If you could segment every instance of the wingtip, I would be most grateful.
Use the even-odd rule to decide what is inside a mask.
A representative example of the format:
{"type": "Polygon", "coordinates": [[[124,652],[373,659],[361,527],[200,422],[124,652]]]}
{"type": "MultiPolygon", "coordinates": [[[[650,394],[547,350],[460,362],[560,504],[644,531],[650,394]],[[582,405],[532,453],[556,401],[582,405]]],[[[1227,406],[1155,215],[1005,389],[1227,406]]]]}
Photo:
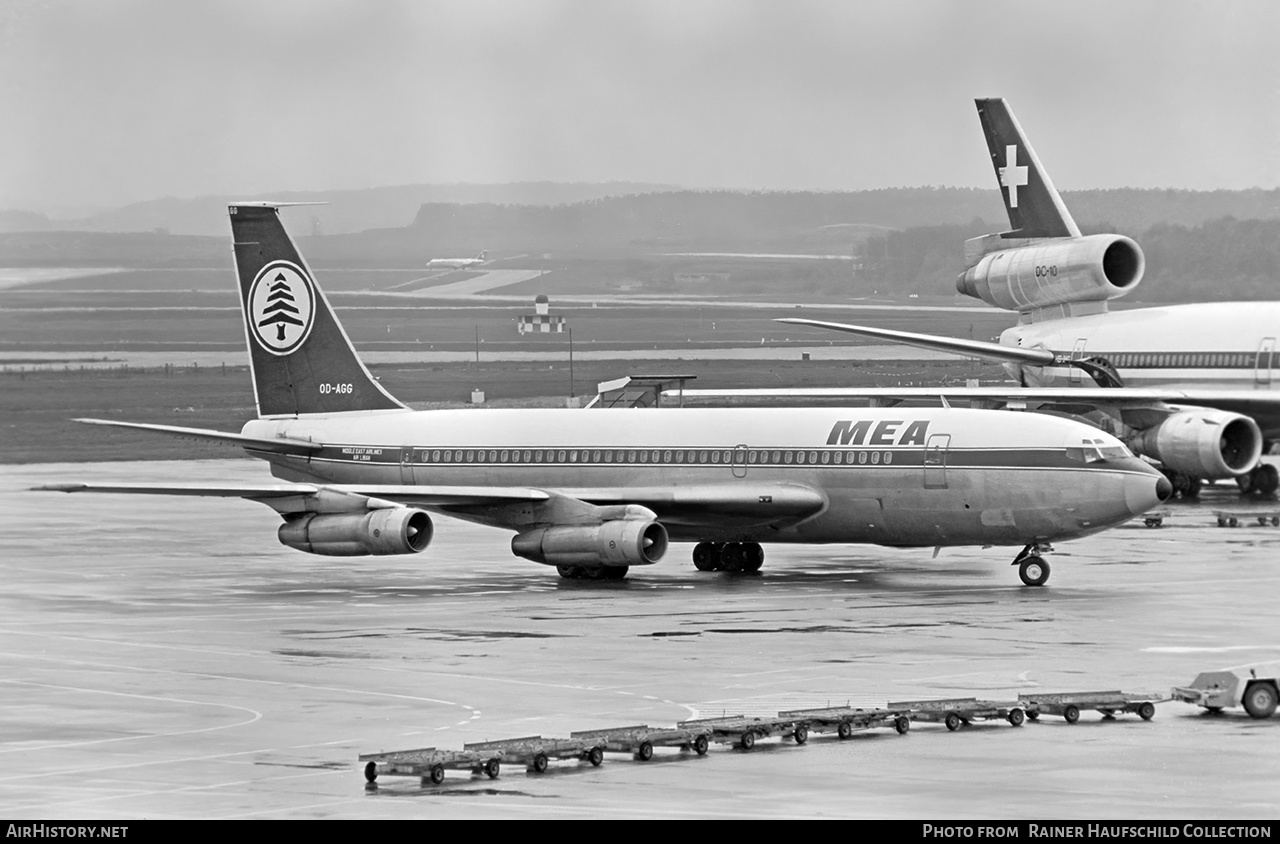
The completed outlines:
{"type": "Polygon", "coordinates": [[[43,491],[74,492],[83,491],[87,489],[87,485],[82,483],[67,483],[65,484],[53,484],[34,487],[30,488],[29,491],[43,491]]]}

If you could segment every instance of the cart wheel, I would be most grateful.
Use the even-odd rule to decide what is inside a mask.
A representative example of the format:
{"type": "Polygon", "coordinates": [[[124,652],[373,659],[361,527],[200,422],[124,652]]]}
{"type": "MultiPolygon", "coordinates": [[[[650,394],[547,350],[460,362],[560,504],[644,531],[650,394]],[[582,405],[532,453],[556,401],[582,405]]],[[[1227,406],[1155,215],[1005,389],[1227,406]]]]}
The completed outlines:
{"type": "Polygon", "coordinates": [[[643,741],[637,749],[636,758],[642,761],[649,761],[653,755],[653,745],[648,741],[643,741]]]}
{"type": "Polygon", "coordinates": [[[1151,702],[1147,701],[1140,704],[1137,710],[1138,715],[1144,720],[1150,720],[1154,717],[1155,711],[1155,705],[1151,702]]]}
{"type": "Polygon", "coordinates": [[[1070,724],[1074,724],[1079,720],[1080,714],[1079,708],[1074,705],[1067,705],[1063,711],[1063,716],[1065,721],[1070,724]]]}
{"type": "Polygon", "coordinates": [[[800,724],[795,727],[793,735],[795,740],[798,745],[802,745],[806,743],[808,738],[808,730],[806,725],[800,724]]]}
{"type": "Polygon", "coordinates": [[[693,742],[693,748],[697,755],[704,755],[708,752],[709,744],[707,737],[704,735],[698,735],[693,742]]]}
{"type": "Polygon", "coordinates": [[[951,712],[946,715],[945,720],[946,728],[950,731],[957,731],[961,725],[962,721],[960,717],[957,713],[951,712]]]}
{"type": "Polygon", "coordinates": [[[1219,516],[1217,519],[1217,523],[1219,527],[1224,527],[1227,525],[1227,521],[1225,517],[1219,516]]]}
{"type": "Polygon", "coordinates": [[[587,759],[592,765],[597,767],[602,764],[604,757],[603,750],[599,747],[594,747],[588,752],[587,759]]]}
{"type": "Polygon", "coordinates": [[[1008,715],[1008,720],[1011,725],[1015,727],[1022,726],[1025,720],[1025,712],[1020,708],[1013,708],[1008,715]]]}
{"type": "Polygon", "coordinates": [[[755,735],[751,732],[746,732],[741,735],[740,742],[741,749],[748,751],[752,749],[755,743],[755,735]]]}
{"type": "Polygon", "coordinates": [[[1228,519],[1229,526],[1233,528],[1238,526],[1239,522],[1237,517],[1233,516],[1228,519]]]}
{"type": "Polygon", "coordinates": [[[838,738],[842,740],[850,738],[853,732],[851,724],[842,721],[838,724],[837,731],[838,738]]]}
{"type": "Polygon", "coordinates": [[[910,730],[910,719],[906,716],[898,716],[895,720],[894,726],[899,735],[904,735],[910,730]]]}
{"type": "Polygon", "coordinates": [[[1026,710],[1026,717],[1033,721],[1038,720],[1040,713],[1036,710],[1026,710]]]}
{"type": "Polygon", "coordinates": [[[1277,695],[1275,687],[1265,682],[1255,682],[1247,687],[1243,696],[1242,703],[1247,713],[1252,717],[1258,719],[1271,717],[1277,707],[1277,695]]]}
{"type": "Polygon", "coordinates": [[[364,775],[368,783],[372,783],[376,781],[377,777],[377,766],[375,762],[369,761],[364,768],[364,775]]]}
{"type": "Polygon", "coordinates": [[[495,779],[499,776],[500,770],[500,763],[498,759],[494,758],[486,761],[483,769],[485,774],[491,779],[495,779]]]}
{"type": "Polygon", "coordinates": [[[444,781],[445,775],[445,770],[442,764],[435,764],[430,771],[430,780],[433,784],[438,785],[444,781]]]}
{"type": "Polygon", "coordinates": [[[535,772],[540,774],[546,772],[548,765],[548,758],[544,753],[540,752],[534,756],[532,763],[532,768],[535,772]]]}

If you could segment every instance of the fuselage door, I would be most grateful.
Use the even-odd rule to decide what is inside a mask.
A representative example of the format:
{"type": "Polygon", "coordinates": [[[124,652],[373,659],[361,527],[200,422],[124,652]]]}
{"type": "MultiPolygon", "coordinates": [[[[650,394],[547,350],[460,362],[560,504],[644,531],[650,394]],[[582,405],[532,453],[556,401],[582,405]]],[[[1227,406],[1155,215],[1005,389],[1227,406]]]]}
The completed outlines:
{"type": "Polygon", "coordinates": [[[1255,372],[1255,380],[1258,385],[1270,385],[1272,372],[1272,365],[1276,344],[1276,337],[1267,337],[1262,340],[1257,354],[1255,372]]]}
{"type": "Polygon", "coordinates": [[[745,478],[747,471],[747,463],[748,447],[744,444],[738,444],[733,451],[732,464],[732,471],[735,478],[745,478]]]}
{"type": "Polygon", "coordinates": [[[924,459],[924,489],[947,489],[946,469],[947,453],[951,437],[949,434],[933,434],[928,437],[924,459]]]}
{"type": "Polygon", "coordinates": [[[413,469],[413,456],[414,448],[405,446],[400,449],[400,479],[401,483],[409,485],[414,484],[413,469]]]}

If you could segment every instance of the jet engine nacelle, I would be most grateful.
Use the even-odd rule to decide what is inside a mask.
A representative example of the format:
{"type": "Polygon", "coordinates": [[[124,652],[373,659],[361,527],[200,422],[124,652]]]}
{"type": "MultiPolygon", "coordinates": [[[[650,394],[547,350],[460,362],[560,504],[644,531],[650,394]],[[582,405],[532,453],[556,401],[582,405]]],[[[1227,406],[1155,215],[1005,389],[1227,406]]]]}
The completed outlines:
{"type": "Polygon", "coordinates": [[[548,565],[593,567],[649,565],[658,562],[667,550],[668,536],[666,529],[656,521],[630,519],[609,521],[596,525],[582,525],[539,528],[519,534],[512,539],[512,552],[518,556],[548,565]]]}
{"type": "Polygon", "coordinates": [[[959,292],[1006,310],[1023,311],[1071,303],[1105,301],[1126,295],[1141,281],[1145,268],[1145,258],[1138,244],[1130,238],[1118,235],[1092,235],[1079,238],[1023,241],[1029,245],[1001,249],[984,255],[956,281],[959,292]]]}
{"type": "Polygon", "coordinates": [[[1262,448],[1262,435],[1256,423],[1248,417],[1225,411],[1205,409],[1178,411],[1156,426],[1145,430],[1130,439],[1129,444],[1134,451],[1160,461],[1165,468],[1205,480],[1228,479],[1247,473],[1258,463],[1262,448]]]}
{"type": "Polygon", "coordinates": [[[386,508],[363,513],[306,514],[288,519],[278,530],[279,540],[286,546],[309,553],[332,556],[387,555],[419,553],[429,545],[433,535],[433,524],[428,514],[421,510],[409,508],[386,508]]]}

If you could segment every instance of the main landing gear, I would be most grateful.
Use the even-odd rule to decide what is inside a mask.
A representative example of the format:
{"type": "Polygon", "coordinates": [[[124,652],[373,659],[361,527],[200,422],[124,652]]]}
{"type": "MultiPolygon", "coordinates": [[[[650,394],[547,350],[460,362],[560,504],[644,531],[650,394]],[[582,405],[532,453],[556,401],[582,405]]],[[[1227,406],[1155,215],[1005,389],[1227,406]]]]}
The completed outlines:
{"type": "Polygon", "coordinates": [[[1251,471],[1236,478],[1236,480],[1241,492],[1245,494],[1254,494],[1265,497],[1274,494],[1280,486],[1280,472],[1274,464],[1261,463],[1251,471]]]}
{"type": "Polygon", "coordinates": [[[1012,564],[1019,566],[1019,575],[1024,584],[1028,586],[1043,586],[1049,578],[1051,570],[1048,562],[1041,557],[1043,553],[1053,551],[1047,543],[1030,543],[1016,556],[1012,564]]]}
{"type": "Polygon", "coordinates": [[[758,572],[764,563],[764,553],[760,544],[754,542],[736,543],[721,543],[703,542],[697,544],[693,551],[693,561],[696,568],[700,571],[758,572]]]}
{"type": "Polygon", "coordinates": [[[1173,493],[1171,497],[1181,499],[1195,499],[1199,496],[1203,483],[1201,479],[1184,473],[1167,470],[1161,470],[1172,485],[1173,493]]]}
{"type": "Polygon", "coordinates": [[[573,580],[621,581],[625,578],[629,570],[628,566],[557,566],[557,571],[562,578],[573,580]]]}

